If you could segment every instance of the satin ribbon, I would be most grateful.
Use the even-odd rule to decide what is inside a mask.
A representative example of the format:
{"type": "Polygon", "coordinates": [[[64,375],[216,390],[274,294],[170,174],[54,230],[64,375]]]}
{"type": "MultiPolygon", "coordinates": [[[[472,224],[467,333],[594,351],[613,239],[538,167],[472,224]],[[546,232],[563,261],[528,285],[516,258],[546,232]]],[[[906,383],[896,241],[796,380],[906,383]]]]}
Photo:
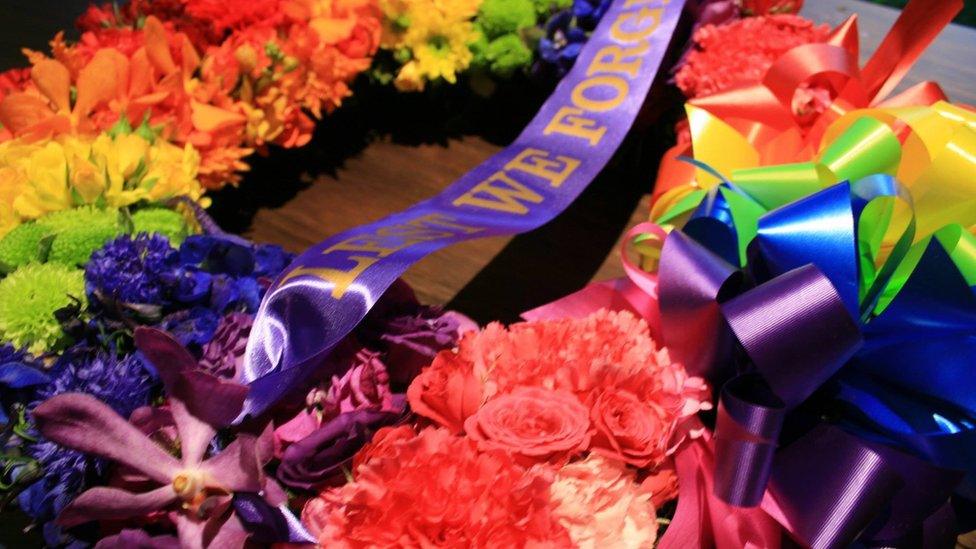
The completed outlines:
{"type": "MultiPolygon", "coordinates": [[[[911,212],[911,197],[891,176],[877,175],[830,187],[759,217],[744,270],[708,248],[709,237],[697,240],[682,230],[673,230],[665,239],[656,281],[664,343],[691,373],[705,376],[722,389],[715,435],[715,492],[725,503],[747,507],[758,505],[769,489],[780,500],[784,524],[802,543],[816,547],[839,547],[851,542],[895,496],[918,505],[900,504],[888,520],[874,526],[873,535],[902,540],[915,535],[926,519],[941,508],[963,469],[973,473],[976,457],[976,380],[970,370],[976,351],[976,294],[971,286],[971,270],[976,261],[970,235],[954,224],[912,245],[915,223],[910,219],[883,263],[864,277],[860,249],[872,242],[870,224],[864,223],[876,204],[900,198],[911,212]],[[776,451],[783,443],[783,426],[809,416],[810,398],[820,392],[816,401],[844,407],[844,428],[859,435],[847,450],[831,454],[843,444],[810,443],[816,429],[776,451]],[[915,477],[938,480],[939,491],[912,487],[915,477]],[[811,478],[823,476],[817,490],[809,490],[811,478]]],[[[709,216],[708,230],[725,231],[730,216],[709,216]]]]}
{"type": "MultiPolygon", "coordinates": [[[[859,208],[857,256],[862,277],[858,282],[860,299],[883,309],[907,277],[904,267],[894,274],[881,269],[891,254],[905,254],[909,247],[936,234],[951,248],[958,267],[965,272],[972,286],[974,266],[968,259],[975,242],[971,230],[976,227],[976,113],[944,102],[928,107],[851,112],[830,129],[832,140],[814,161],[732,171],[729,179],[699,159],[692,160],[697,170],[712,173],[720,182],[709,189],[694,191],[656,216],[657,223],[678,225],[728,262],[740,266],[747,263],[747,247],[755,237],[760,216],[843,180],[858,181],[859,208]],[[938,233],[948,224],[960,224],[962,231],[938,233]],[[877,280],[889,280],[889,286],[879,286],[877,280]],[[894,127],[901,127],[900,138],[894,127]]],[[[845,294],[845,301],[853,311],[854,295],[845,294]]],[[[897,267],[897,262],[888,262],[889,268],[897,267]]],[[[922,247],[911,252],[916,258],[922,247]]]]}
{"type": "Polygon", "coordinates": [[[837,28],[827,42],[799,46],[786,53],[771,66],[761,83],[690,100],[687,106],[691,143],[678,145],[666,154],[660,167],[654,194],[655,218],[662,212],[696,190],[710,188],[719,182],[713,175],[677,161],[677,156],[693,154],[697,158],[727,175],[735,170],[811,160],[832,140],[832,128],[855,111],[932,105],[947,99],[936,83],[921,83],[895,96],[889,96],[904,75],[939,33],[962,7],[962,1],[912,0],[904,10],[877,50],[863,68],[858,67],[859,44],[856,15],[837,28]],[[794,94],[806,82],[831,89],[831,103],[813,119],[798,115],[793,108],[794,94]]]}
{"type": "Polygon", "coordinates": [[[568,206],[604,167],[629,130],[659,69],[685,2],[678,0],[615,0],[588,41],[572,69],[515,142],[455,182],[437,196],[384,219],[334,236],[302,253],[269,291],[259,310],[248,341],[242,378],[251,388],[240,419],[262,413],[290,390],[315,374],[330,350],[358,324],[380,295],[413,263],[444,246],[469,239],[525,232],[546,223],[568,206]]]}

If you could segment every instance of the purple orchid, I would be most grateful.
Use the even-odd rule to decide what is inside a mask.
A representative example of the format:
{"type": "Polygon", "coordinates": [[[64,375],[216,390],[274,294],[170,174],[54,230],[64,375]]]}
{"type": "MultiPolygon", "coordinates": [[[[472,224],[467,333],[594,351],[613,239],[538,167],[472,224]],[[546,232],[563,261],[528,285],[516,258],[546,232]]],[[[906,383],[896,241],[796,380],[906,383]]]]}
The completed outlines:
{"type": "Polygon", "coordinates": [[[181,454],[179,459],[168,453],[141,430],[94,397],[79,393],[68,393],[53,397],[34,409],[34,418],[40,432],[50,440],[79,451],[108,459],[160,486],[141,494],[114,487],[94,487],[81,494],[62,511],[57,521],[61,526],[70,527],[95,520],[136,518],[167,510],[177,529],[181,546],[193,548],[213,546],[241,547],[249,536],[233,512],[232,495],[236,492],[261,493],[265,486],[258,437],[242,433],[223,450],[207,458],[207,450],[218,429],[227,425],[238,415],[247,392],[244,386],[217,378],[198,369],[196,361],[185,348],[163,331],[140,327],[135,333],[136,345],[156,368],[169,396],[169,406],[180,442],[181,454]]]}

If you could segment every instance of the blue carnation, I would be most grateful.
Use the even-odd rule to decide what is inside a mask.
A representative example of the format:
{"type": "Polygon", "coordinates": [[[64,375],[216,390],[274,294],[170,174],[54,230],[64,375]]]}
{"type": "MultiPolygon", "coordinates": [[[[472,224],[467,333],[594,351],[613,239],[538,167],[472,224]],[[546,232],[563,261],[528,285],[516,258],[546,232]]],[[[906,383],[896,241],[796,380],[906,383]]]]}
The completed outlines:
{"type": "MultiPolygon", "coordinates": [[[[31,408],[56,395],[72,392],[86,393],[100,399],[122,416],[127,418],[135,409],[148,404],[154,378],[140,354],[135,354],[120,358],[111,353],[95,352],[77,346],[65,352],[50,371],[51,381],[37,391],[37,400],[31,404],[31,408]]],[[[104,461],[58,445],[43,439],[27,446],[27,453],[36,460],[43,470],[43,477],[20,494],[18,502],[23,510],[39,522],[51,522],[69,502],[88,486],[92,480],[104,476],[106,465],[104,461]]],[[[55,528],[45,528],[45,537],[60,537],[60,532],[55,528]]]]}
{"type": "Polygon", "coordinates": [[[123,236],[109,242],[102,248],[93,253],[85,271],[86,284],[89,295],[132,304],[163,305],[167,299],[164,277],[171,271],[176,255],[167,238],[161,235],[140,234],[134,237],[123,236]]]}

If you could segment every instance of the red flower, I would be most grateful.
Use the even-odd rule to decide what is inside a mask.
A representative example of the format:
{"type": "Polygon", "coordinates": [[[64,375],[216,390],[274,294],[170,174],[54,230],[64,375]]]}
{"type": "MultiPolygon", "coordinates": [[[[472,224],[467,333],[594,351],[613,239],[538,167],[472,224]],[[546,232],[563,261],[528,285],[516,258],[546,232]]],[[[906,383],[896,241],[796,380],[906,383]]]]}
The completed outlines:
{"type": "Polygon", "coordinates": [[[772,15],[746,18],[720,25],[705,25],[695,32],[693,38],[695,49],[691,51],[675,77],[676,84],[688,98],[692,98],[709,95],[738,86],[758,83],[775,60],[794,47],[808,43],[825,41],[830,31],[827,25],[816,26],[811,21],[795,15],[772,15]]]}
{"type": "MultiPolygon", "coordinates": [[[[318,537],[321,546],[338,548],[443,546],[448,547],[570,547],[568,532],[559,524],[549,490],[555,477],[550,469],[538,467],[527,469],[517,464],[512,455],[499,450],[479,451],[476,441],[452,435],[444,429],[426,429],[409,438],[398,437],[384,444],[385,448],[356,469],[354,481],[323,493],[306,504],[302,514],[303,521],[318,537]]],[[[401,428],[386,433],[405,433],[401,428]]]]}
{"type": "Polygon", "coordinates": [[[481,375],[476,374],[474,367],[450,352],[445,351],[437,355],[430,367],[424,369],[410,385],[407,392],[408,400],[413,411],[432,420],[456,433],[461,432],[466,419],[478,411],[483,401],[484,389],[481,375]]]}
{"type": "Polygon", "coordinates": [[[527,465],[544,461],[562,462],[587,448],[590,438],[588,432],[590,424],[587,410],[572,393],[531,387],[524,387],[489,401],[464,423],[467,436],[480,442],[481,449],[501,449],[514,453],[527,465]]]}
{"type": "Polygon", "coordinates": [[[743,0],[741,9],[745,15],[750,16],[781,14],[795,14],[799,12],[803,5],[803,0],[743,0]]]}
{"type": "MultiPolygon", "coordinates": [[[[689,377],[682,366],[671,361],[666,350],[659,350],[649,335],[647,324],[630,313],[602,310],[583,319],[550,320],[514,324],[507,329],[497,323],[489,325],[482,332],[464,334],[455,353],[446,351],[439,354],[430,367],[422,371],[407,390],[412,410],[457,433],[464,427],[472,437],[499,442],[502,426],[493,424],[489,432],[486,418],[496,414],[494,400],[530,387],[571,393],[579,402],[602,412],[590,419],[601,435],[601,447],[635,465],[656,466],[665,456],[672,441],[668,439],[682,419],[710,406],[707,387],[700,378],[689,377]],[[654,426],[621,418],[611,419],[605,414],[638,412],[624,405],[624,400],[653,411],[654,426]],[[486,417],[482,415],[483,408],[491,408],[486,417]],[[465,422],[477,413],[478,419],[465,422]]],[[[523,418],[513,416],[504,419],[513,430],[523,418]]],[[[597,446],[595,437],[590,443],[590,448],[597,446]]]]}
{"type": "Polygon", "coordinates": [[[185,12],[192,17],[209,23],[212,27],[218,33],[233,29],[241,29],[255,25],[275,25],[281,16],[280,0],[184,0],[185,12]]]}

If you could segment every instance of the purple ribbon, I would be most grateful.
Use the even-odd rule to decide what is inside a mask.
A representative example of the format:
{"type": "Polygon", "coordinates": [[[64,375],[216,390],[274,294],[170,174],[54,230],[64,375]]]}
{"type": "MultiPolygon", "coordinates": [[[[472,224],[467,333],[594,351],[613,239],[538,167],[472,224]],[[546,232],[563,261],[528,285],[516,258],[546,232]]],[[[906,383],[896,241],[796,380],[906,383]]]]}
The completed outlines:
{"type": "Polygon", "coordinates": [[[313,373],[330,350],[359,323],[381,294],[413,263],[444,246],[470,239],[525,232],[545,224],[566,208],[602,170],[629,131],[660,68],[683,6],[684,0],[615,0],[589,40],[571,70],[514,143],[468,173],[437,196],[381,220],[340,233],[307,250],[285,271],[263,300],[248,342],[242,378],[251,388],[241,419],[261,413],[313,373]]]}
{"type": "Polygon", "coordinates": [[[817,548],[843,548],[859,537],[884,545],[934,547],[952,537],[952,513],[944,504],[963,475],[822,423],[780,449],[781,431],[788,412],[798,407],[852,358],[863,343],[860,329],[838,291],[818,267],[808,264],[782,273],[755,287],[750,272],[740,271],[677,228],[665,240],[659,271],[659,294],[664,338],[673,356],[687,365],[688,370],[708,377],[721,391],[715,430],[715,494],[729,504],[744,507],[759,506],[768,487],[783,511],[784,526],[805,546],[817,548]]]}

